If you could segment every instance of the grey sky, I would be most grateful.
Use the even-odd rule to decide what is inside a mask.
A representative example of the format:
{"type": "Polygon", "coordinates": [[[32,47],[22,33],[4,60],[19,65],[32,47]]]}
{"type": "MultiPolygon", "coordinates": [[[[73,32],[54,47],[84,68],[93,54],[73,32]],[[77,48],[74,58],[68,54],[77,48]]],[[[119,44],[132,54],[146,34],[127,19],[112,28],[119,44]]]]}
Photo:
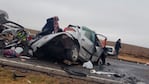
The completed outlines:
{"type": "Polygon", "coordinates": [[[1,10],[5,10],[8,14],[9,15],[9,19],[21,24],[25,27],[33,29],[39,30],[43,27],[46,22],[46,18],[54,16],[59,16],[60,19],[59,24],[60,22],[60,27],[63,28],[67,26],[68,24],[81,25],[89,27],[96,31],[98,33],[100,33],[106,35],[110,41],[115,41],[119,38],[121,38],[123,43],[126,43],[140,46],[147,47],[149,48],[149,19],[149,1],[147,0],[0,0],[0,8],[1,10]]]}

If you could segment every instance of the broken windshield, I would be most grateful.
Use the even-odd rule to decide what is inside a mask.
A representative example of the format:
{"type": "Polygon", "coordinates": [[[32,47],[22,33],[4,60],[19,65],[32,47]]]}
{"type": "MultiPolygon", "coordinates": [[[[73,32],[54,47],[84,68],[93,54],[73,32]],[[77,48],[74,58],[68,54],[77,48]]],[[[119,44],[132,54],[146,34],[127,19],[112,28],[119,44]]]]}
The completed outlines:
{"type": "Polygon", "coordinates": [[[95,32],[84,26],[83,25],[82,29],[85,33],[84,32],[85,35],[90,41],[94,43],[95,41],[95,32]]]}

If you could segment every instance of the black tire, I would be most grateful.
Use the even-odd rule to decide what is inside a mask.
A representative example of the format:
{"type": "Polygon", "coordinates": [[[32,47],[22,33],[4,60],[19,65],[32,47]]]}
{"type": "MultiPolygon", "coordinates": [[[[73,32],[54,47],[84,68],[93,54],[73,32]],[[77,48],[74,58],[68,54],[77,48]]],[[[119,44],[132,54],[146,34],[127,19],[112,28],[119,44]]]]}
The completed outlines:
{"type": "Polygon", "coordinates": [[[67,59],[74,62],[78,61],[79,54],[79,50],[78,46],[74,44],[71,49],[67,49],[66,51],[66,55],[67,59]]]}
{"type": "Polygon", "coordinates": [[[37,58],[38,59],[42,59],[44,56],[44,54],[38,50],[40,49],[38,47],[36,52],[33,52],[33,56],[37,58]]]}

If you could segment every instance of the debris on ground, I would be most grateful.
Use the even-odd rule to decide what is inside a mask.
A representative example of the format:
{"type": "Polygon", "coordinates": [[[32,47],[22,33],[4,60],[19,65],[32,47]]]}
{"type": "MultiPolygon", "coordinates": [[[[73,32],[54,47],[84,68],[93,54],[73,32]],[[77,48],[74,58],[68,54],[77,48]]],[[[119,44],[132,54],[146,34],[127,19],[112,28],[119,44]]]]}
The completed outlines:
{"type": "Polygon", "coordinates": [[[24,59],[31,59],[31,57],[25,56],[19,56],[19,58],[24,59]]]}
{"type": "Polygon", "coordinates": [[[72,63],[72,62],[68,60],[64,60],[63,62],[68,65],[71,65],[72,63]]]}
{"type": "Polygon", "coordinates": [[[77,76],[86,77],[88,75],[82,71],[75,69],[64,68],[62,69],[68,73],[68,74],[77,76]]]}
{"type": "Polygon", "coordinates": [[[89,69],[93,69],[93,65],[91,61],[87,61],[89,62],[84,62],[83,65],[83,67],[89,69]]]}
{"type": "MultiPolygon", "coordinates": [[[[4,22],[0,22],[0,29],[1,27],[0,31],[1,29],[0,34],[0,40],[1,38],[0,44],[2,45],[3,43],[3,46],[0,46],[0,54],[4,55],[5,56],[10,58],[11,56],[11,58],[15,57],[19,57],[21,55],[27,55],[28,51],[28,42],[32,39],[28,39],[29,36],[30,38],[29,32],[24,30],[26,29],[22,26],[12,21],[10,21],[7,19],[6,18],[4,22]]],[[[0,18],[1,20],[2,18],[2,17],[0,18]]]]}
{"type": "Polygon", "coordinates": [[[27,83],[29,84],[33,83],[29,80],[27,80],[27,83]]]}
{"type": "MultiPolygon", "coordinates": [[[[126,84],[137,84],[141,81],[139,80],[135,77],[127,77],[125,81],[126,84]]],[[[142,83],[143,83],[143,82],[142,81],[142,83]]]]}
{"type": "Polygon", "coordinates": [[[145,66],[149,66],[149,62],[144,64],[145,66]]]}
{"type": "Polygon", "coordinates": [[[21,61],[24,62],[26,61],[26,59],[22,59],[21,57],[21,61]]]}
{"type": "Polygon", "coordinates": [[[6,49],[3,51],[3,55],[6,57],[12,58],[13,57],[19,57],[22,52],[23,52],[23,48],[21,47],[15,47],[17,48],[13,47],[10,49],[6,49]]]}
{"type": "Polygon", "coordinates": [[[16,80],[16,78],[25,77],[25,75],[16,74],[14,71],[12,76],[13,80],[16,80]]]}
{"type": "Polygon", "coordinates": [[[107,65],[108,66],[112,65],[108,62],[107,65]]]}
{"type": "Polygon", "coordinates": [[[125,74],[121,74],[109,72],[99,71],[97,71],[93,69],[94,70],[90,70],[90,73],[92,73],[100,75],[109,75],[107,76],[111,75],[115,76],[113,77],[121,78],[125,76],[125,74]]]}
{"type": "Polygon", "coordinates": [[[90,73],[94,73],[100,75],[113,75],[117,73],[105,72],[101,71],[97,71],[93,69],[93,70],[90,71],[90,73]]]}

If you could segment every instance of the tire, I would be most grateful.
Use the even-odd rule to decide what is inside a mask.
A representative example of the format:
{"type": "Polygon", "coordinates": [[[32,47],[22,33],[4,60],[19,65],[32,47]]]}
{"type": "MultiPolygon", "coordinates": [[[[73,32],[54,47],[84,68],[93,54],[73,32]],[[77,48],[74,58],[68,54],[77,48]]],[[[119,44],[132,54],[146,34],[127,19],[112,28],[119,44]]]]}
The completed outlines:
{"type": "Polygon", "coordinates": [[[78,61],[79,53],[79,49],[77,45],[73,45],[71,49],[67,49],[66,51],[66,55],[67,59],[74,62],[78,61]]]}
{"type": "Polygon", "coordinates": [[[41,53],[37,47],[37,51],[35,52],[33,52],[33,56],[37,58],[37,59],[41,59],[45,56],[44,55],[42,52],[41,53]]]}

